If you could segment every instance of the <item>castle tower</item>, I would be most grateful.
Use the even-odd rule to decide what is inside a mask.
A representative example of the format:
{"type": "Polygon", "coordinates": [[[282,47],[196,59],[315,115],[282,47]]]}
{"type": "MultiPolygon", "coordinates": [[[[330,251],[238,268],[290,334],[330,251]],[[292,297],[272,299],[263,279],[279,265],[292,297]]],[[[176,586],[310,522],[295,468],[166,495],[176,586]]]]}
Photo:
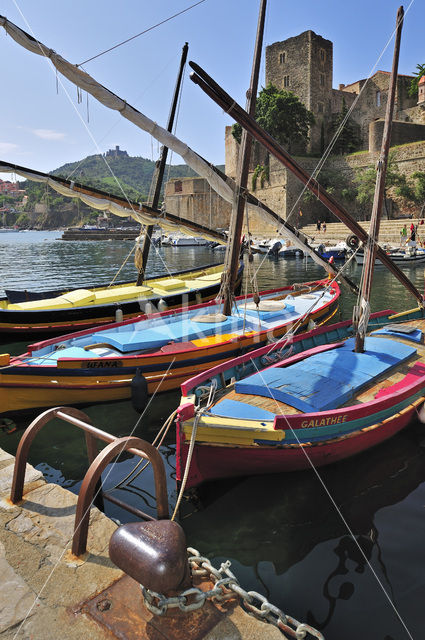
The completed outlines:
{"type": "Polygon", "coordinates": [[[331,100],[333,76],[333,43],[309,30],[299,35],[271,45],[266,48],[266,85],[271,83],[279,89],[291,91],[295,94],[315,116],[316,124],[311,128],[310,136],[309,151],[321,153],[324,140],[327,136],[326,130],[331,118],[331,100]]]}

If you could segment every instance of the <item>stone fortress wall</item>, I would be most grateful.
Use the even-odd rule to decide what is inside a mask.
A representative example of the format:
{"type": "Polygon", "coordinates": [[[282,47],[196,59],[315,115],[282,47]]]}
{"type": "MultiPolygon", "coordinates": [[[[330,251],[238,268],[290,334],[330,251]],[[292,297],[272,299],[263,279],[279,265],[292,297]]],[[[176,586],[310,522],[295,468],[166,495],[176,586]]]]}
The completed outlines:
{"type": "MultiPolygon", "coordinates": [[[[298,35],[266,47],[266,84],[271,83],[281,89],[294,92],[314,115],[316,122],[311,129],[308,150],[310,156],[296,156],[300,149],[292,150],[297,160],[310,174],[317,164],[320,155],[331,139],[333,118],[340,113],[344,104],[349,108],[356,102],[350,117],[358,126],[363,152],[344,156],[331,156],[325,165],[331,171],[336,171],[350,178],[354,177],[356,169],[375,165],[380,147],[388,94],[390,73],[378,70],[371,78],[333,88],[333,43],[309,30],[298,35]]],[[[425,91],[419,92],[419,100],[408,95],[411,76],[399,75],[397,81],[392,145],[404,145],[396,149],[395,158],[402,172],[425,171],[425,91]]],[[[212,221],[215,228],[227,226],[230,215],[230,205],[211,192],[207,182],[199,177],[168,182],[166,190],[166,208],[171,212],[208,225],[212,221]]],[[[324,207],[316,202],[305,202],[300,196],[302,186],[299,181],[275,160],[270,158],[269,179],[261,190],[257,180],[256,196],[295,226],[303,226],[314,221],[324,213],[324,207]]],[[[225,152],[226,174],[235,178],[238,158],[238,145],[232,135],[230,126],[225,129],[225,152]]],[[[252,233],[270,235],[277,232],[273,225],[265,226],[264,221],[253,219],[248,222],[252,233]]],[[[254,157],[251,164],[251,172],[262,160],[261,155],[254,157]]],[[[249,178],[248,189],[252,190],[252,172],[249,178]]],[[[350,208],[353,215],[357,214],[355,204],[350,208]]]]}
{"type": "Polygon", "coordinates": [[[196,177],[187,177],[185,178],[178,178],[169,180],[165,186],[165,207],[166,211],[182,218],[188,219],[213,229],[228,229],[231,212],[231,205],[215,193],[204,178],[196,177]]]}

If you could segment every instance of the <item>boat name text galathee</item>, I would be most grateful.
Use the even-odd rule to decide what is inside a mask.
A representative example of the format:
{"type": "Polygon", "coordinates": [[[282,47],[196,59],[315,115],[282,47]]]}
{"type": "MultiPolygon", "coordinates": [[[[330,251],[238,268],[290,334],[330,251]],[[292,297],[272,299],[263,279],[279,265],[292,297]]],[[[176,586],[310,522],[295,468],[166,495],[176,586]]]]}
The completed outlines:
{"type": "Polygon", "coordinates": [[[336,424],[344,423],[347,419],[347,414],[336,416],[330,416],[325,418],[312,420],[308,421],[307,420],[302,422],[301,425],[302,428],[306,428],[326,426],[336,424]]]}

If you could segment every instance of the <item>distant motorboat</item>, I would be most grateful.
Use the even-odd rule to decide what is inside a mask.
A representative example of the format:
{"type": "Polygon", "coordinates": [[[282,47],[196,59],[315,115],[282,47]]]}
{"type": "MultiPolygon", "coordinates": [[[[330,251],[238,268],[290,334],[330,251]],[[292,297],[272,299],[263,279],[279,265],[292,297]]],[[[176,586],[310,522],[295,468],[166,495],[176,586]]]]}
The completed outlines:
{"type": "Polygon", "coordinates": [[[265,254],[271,252],[272,250],[277,251],[282,247],[282,238],[270,238],[268,239],[264,239],[257,242],[252,245],[259,253],[265,254]]]}
{"type": "MultiPolygon", "coordinates": [[[[408,247],[406,250],[400,249],[391,250],[387,252],[390,256],[391,260],[400,266],[408,266],[410,267],[425,263],[425,251],[423,248],[415,247],[408,247]]],[[[364,251],[359,251],[355,253],[354,258],[357,265],[364,265],[364,251]]],[[[381,264],[378,258],[377,264],[381,264]]]]}
{"type": "Polygon", "coordinates": [[[283,247],[279,250],[278,255],[281,258],[304,257],[304,252],[300,249],[296,247],[293,246],[283,245],[283,247]]]}
{"type": "Polygon", "coordinates": [[[184,236],[180,237],[173,238],[172,246],[205,246],[209,245],[209,241],[203,238],[192,236],[194,237],[188,236],[184,236]]]}
{"type": "Polygon", "coordinates": [[[341,261],[345,261],[347,256],[348,248],[347,244],[343,240],[335,245],[327,246],[323,243],[318,245],[317,246],[313,245],[316,250],[323,259],[327,260],[331,259],[341,261]]]}
{"type": "Polygon", "coordinates": [[[162,239],[162,246],[172,246],[176,247],[185,246],[207,246],[211,243],[209,241],[203,238],[196,236],[188,236],[172,235],[166,236],[162,239]]]}
{"type": "Polygon", "coordinates": [[[284,238],[269,238],[271,239],[262,240],[251,245],[252,253],[257,253],[266,254],[273,257],[282,257],[286,258],[289,257],[302,256],[303,254],[302,250],[289,244],[282,239],[284,238]]]}
{"type": "Polygon", "coordinates": [[[15,233],[21,231],[18,229],[10,228],[6,228],[2,227],[4,228],[0,228],[0,233],[13,232],[15,233]]]}

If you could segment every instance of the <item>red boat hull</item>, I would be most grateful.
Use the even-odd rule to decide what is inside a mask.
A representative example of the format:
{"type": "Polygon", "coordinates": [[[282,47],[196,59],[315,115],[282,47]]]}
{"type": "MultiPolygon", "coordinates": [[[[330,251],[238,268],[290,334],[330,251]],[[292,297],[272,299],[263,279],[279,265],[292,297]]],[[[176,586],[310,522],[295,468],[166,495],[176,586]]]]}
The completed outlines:
{"type": "MultiPolygon", "coordinates": [[[[187,489],[208,481],[220,478],[287,472],[307,469],[327,465],[348,458],[385,441],[407,426],[416,410],[411,404],[406,410],[385,421],[330,441],[278,447],[261,445],[248,447],[238,446],[222,446],[195,444],[186,485],[187,489]]],[[[177,445],[176,458],[177,462],[176,477],[180,482],[183,478],[189,446],[178,423],[177,428],[177,445]]]]}

